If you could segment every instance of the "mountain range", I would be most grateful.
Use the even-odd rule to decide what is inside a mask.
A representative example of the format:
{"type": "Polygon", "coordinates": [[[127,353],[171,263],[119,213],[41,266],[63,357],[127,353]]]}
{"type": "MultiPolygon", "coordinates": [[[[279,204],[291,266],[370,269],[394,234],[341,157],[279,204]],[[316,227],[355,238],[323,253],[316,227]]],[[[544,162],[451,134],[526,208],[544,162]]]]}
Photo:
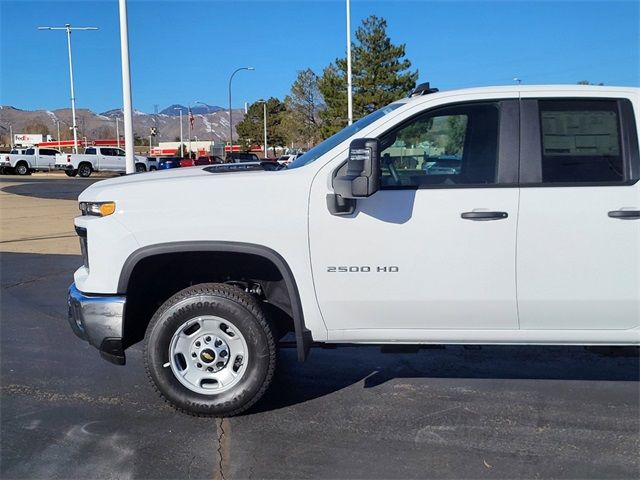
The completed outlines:
{"type": "MultiPolygon", "coordinates": [[[[71,108],[51,110],[22,110],[12,106],[1,106],[0,111],[0,129],[1,143],[8,143],[9,125],[15,134],[22,133],[42,125],[54,139],[58,137],[57,128],[59,123],[61,139],[69,139],[73,137],[70,128],[72,124],[71,108]]],[[[152,127],[156,127],[159,135],[153,140],[154,145],[159,141],[174,141],[180,137],[180,108],[183,112],[183,139],[187,142],[189,125],[188,108],[179,104],[173,104],[156,114],[150,114],[134,110],[133,122],[135,135],[147,139],[152,127]]],[[[191,108],[194,118],[192,139],[211,140],[215,142],[226,142],[229,138],[229,111],[221,107],[199,104],[191,108]]],[[[113,109],[100,113],[96,113],[88,109],[76,109],[76,114],[79,138],[85,136],[89,139],[116,138],[116,118],[119,118],[119,134],[123,136],[123,118],[121,110],[113,109]]],[[[236,138],[235,127],[245,116],[244,109],[233,109],[234,138],[236,138]]]]}

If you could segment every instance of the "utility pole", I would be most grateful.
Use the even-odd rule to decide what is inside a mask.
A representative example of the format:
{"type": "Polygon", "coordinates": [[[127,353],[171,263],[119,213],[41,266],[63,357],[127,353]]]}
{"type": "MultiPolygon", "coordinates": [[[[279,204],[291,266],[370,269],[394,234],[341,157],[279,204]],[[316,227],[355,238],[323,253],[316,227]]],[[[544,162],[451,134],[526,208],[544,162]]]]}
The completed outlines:
{"type": "Polygon", "coordinates": [[[128,174],[135,173],[135,156],[134,145],[133,122],[133,116],[131,86],[128,35],[128,28],[127,5],[126,0],[119,0],[120,39],[121,41],[121,62],[122,74],[123,96],[124,119],[125,139],[126,173],[128,174]]]}
{"type": "Polygon", "coordinates": [[[38,27],[38,30],[62,30],[66,31],[67,37],[69,66],[70,84],[71,98],[73,131],[74,141],[74,153],[78,153],[78,139],[76,117],[76,112],[73,75],[71,42],[71,32],[75,30],[98,30],[98,27],[73,27],[69,24],[65,24],[65,27],[52,27],[48,26],[38,27]]]}

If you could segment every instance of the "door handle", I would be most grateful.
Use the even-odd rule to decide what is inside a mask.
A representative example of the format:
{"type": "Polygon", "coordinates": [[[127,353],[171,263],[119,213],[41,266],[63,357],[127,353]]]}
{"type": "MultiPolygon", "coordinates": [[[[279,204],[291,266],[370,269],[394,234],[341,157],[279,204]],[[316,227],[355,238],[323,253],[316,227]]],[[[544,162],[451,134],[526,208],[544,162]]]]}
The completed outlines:
{"type": "Polygon", "coordinates": [[[465,212],[461,214],[461,218],[470,220],[479,221],[486,221],[504,219],[508,217],[508,212],[492,211],[472,211],[470,212],[465,212]]]}
{"type": "Polygon", "coordinates": [[[608,214],[609,217],[618,219],[627,220],[640,219],[640,210],[617,210],[613,211],[609,211],[608,214]]]}

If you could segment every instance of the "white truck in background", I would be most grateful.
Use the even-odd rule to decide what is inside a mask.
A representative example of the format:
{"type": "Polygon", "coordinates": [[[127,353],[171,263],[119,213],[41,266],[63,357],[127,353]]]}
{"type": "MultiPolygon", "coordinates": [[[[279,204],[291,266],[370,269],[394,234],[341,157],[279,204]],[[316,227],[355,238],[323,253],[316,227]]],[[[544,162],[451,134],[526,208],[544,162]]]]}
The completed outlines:
{"type": "Polygon", "coordinates": [[[28,175],[35,171],[52,170],[56,161],[56,155],[61,155],[58,150],[50,148],[42,148],[35,146],[22,151],[24,153],[17,153],[3,154],[0,158],[0,167],[5,171],[10,171],[19,175],[28,175]]]}
{"type": "MultiPolygon", "coordinates": [[[[55,161],[55,169],[64,170],[67,176],[74,177],[77,175],[81,177],[89,177],[92,172],[105,172],[126,173],[126,158],[124,149],[114,147],[94,146],[86,148],[84,154],[57,154],[55,161]]],[[[135,164],[136,172],[143,172],[157,170],[157,163],[155,159],[150,159],[143,156],[135,156],[135,164]]]]}

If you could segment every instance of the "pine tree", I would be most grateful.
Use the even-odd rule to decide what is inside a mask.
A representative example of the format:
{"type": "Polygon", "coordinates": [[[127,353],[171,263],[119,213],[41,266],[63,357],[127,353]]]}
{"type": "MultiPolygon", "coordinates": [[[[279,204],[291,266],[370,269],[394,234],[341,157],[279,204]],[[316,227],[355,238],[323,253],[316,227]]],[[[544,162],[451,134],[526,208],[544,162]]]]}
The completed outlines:
{"type": "MultiPolygon", "coordinates": [[[[236,125],[236,131],[239,137],[238,140],[245,151],[249,151],[252,145],[264,145],[264,110],[262,102],[256,102],[250,105],[243,120],[236,125]]],[[[274,97],[267,99],[267,139],[270,145],[280,146],[284,143],[281,126],[283,112],[285,111],[285,103],[274,97]]]]}
{"type": "MultiPolygon", "coordinates": [[[[370,15],[355,32],[356,41],[352,46],[353,118],[356,120],[408,94],[415,86],[418,76],[418,70],[410,72],[411,63],[405,56],[405,44],[393,45],[386,32],[387,24],[385,19],[370,15]]],[[[346,59],[342,58],[326,67],[318,83],[327,108],[320,115],[325,123],[322,130],[325,137],[338,131],[347,124],[347,81],[346,77],[347,65],[346,59]]]]}

